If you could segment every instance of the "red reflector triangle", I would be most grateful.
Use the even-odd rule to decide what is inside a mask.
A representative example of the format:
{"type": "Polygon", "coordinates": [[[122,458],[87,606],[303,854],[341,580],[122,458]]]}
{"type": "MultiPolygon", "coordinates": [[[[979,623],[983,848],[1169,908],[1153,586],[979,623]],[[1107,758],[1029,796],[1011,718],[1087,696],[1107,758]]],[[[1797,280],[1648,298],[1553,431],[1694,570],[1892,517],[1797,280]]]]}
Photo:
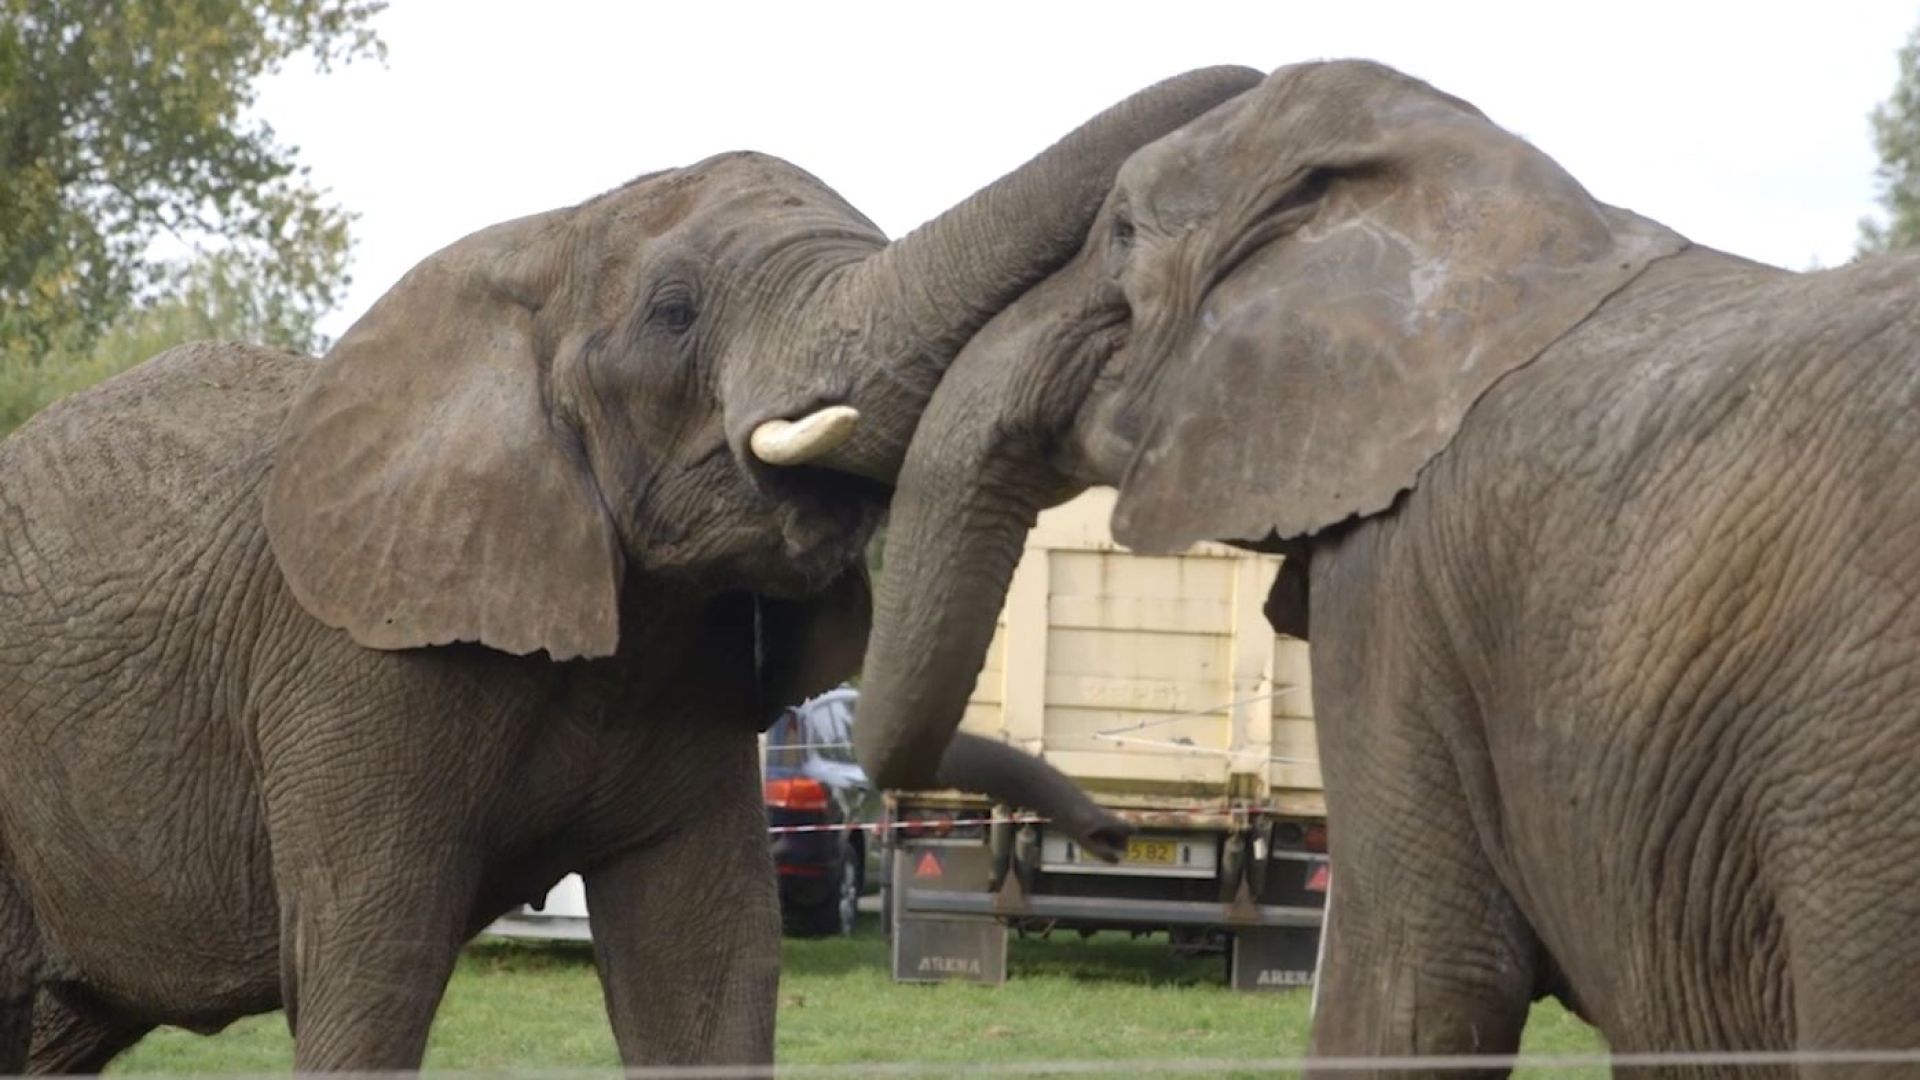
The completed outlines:
{"type": "Polygon", "coordinates": [[[915,876],[921,878],[942,876],[943,871],[940,862],[933,851],[925,851],[915,865],[915,876]]]}
{"type": "Polygon", "coordinates": [[[1330,875],[1329,867],[1325,864],[1321,864],[1314,869],[1307,884],[1308,890],[1325,892],[1327,888],[1330,875]]]}

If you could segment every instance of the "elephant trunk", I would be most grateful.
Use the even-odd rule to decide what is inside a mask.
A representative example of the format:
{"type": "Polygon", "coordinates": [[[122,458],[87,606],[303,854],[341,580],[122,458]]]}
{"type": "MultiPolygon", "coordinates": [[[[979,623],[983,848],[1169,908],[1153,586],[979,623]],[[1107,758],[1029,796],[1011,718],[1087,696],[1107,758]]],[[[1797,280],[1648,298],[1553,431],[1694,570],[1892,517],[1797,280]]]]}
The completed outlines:
{"type": "Polygon", "coordinates": [[[1106,110],[1020,168],[865,260],[850,278],[847,294],[859,309],[876,313],[866,329],[873,368],[855,387],[850,404],[859,409],[860,423],[850,438],[808,463],[891,483],[898,472],[918,418],[953,356],[991,317],[1078,251],[1124,160],[1139,148],[1261,82],[1263,74],[1248,67],[1218,67],[1198,70],[1163,81],[1106,110]]]}
{"type": "Polygon", "coordinates": [[[1112,862],[1124,853],[1126,842],[1134,830],[1128,822],[1099,805],[1071,779],[1037,757],[1007,743],[962,733],[956,734],[945,751],[936,774],[936,786],[989,794],[1001,802],[1040,814],[1096,856],[1112,862]]]}
{"type": "Polygon", "coordinates": [[[932,787],[940,759],[963,716],[1027,535],[1041,510],[1070,496],[1073,485],[1041,463],[1028,440],[1008,437],[1009,428],[1022,425],[1009,411],[1031,387],[1006,369],[1025,357],[1019,348],[1001,348],[1001,328],[1025,301],[977,339],[934,396],[906,456],[890,515],[885,567],[877,590],[874,623],[865,660],[856,753],[865,770],[884,788],[932,787]]]}

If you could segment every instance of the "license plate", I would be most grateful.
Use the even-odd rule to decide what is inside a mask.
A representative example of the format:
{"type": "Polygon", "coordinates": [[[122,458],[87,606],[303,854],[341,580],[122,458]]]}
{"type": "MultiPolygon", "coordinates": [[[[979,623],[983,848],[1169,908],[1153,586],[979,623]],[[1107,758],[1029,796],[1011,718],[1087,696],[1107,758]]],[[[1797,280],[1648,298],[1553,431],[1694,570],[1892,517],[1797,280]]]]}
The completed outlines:
{"type": "Polygon", "coordinates": [[[1153,865],[1176,865],[1178,858],[1178,845],[1176,841],[1134,838],[1130,838],[1127,845],[1124,862],[1153,865]]]}

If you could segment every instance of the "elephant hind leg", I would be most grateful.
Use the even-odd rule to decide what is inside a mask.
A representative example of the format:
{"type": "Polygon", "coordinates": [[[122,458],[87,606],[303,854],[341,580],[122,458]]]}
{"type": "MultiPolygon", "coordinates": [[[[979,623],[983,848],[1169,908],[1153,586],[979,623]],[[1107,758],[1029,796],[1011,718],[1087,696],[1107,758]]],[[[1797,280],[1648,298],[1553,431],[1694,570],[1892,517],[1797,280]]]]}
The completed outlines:
{"type": "Polygon", "coordinates": [[[101,1073],[113,1058],[143,1038],[154,1025],[128,1021],[114,1016],[109,1010],[81,999],[78,992],[52,989],[39,994],[32,1016],[32,1046],[27,1071],[36,1074],[93,1075],[101,1073]]]}

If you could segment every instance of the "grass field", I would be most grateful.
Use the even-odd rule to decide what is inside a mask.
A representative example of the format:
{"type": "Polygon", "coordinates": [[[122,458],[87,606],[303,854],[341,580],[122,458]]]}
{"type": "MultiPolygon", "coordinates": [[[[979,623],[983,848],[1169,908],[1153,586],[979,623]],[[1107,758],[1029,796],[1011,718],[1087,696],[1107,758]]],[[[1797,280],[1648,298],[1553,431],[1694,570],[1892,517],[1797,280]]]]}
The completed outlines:
{"type": "MultiPolygon", "coordinates": [[[[870,926],[852,939],[786,942],[776,1054],[783,1065],[902,1061],[983,1064],[1024,1061],[1263,1059],[1298,1055],[1305,1046],[1308,997],[1304,991],[1270,996],[1227,991],[1220,957],[1178,958],[1162,942],[1106,933],[1085,942],[1073,935],[1014,943],[1008,985],[895,986],[887,976],[885,940],[870,926]]],[[[467,1070],[602,1068],[618,1063],[587,949],[484,941],[470,948],[453,980],[432,1036],[427,1068],[467,1070]]],[[[278,1014],[248,1019],[209,1039],[174,1030],[159,1030],[113,1065],[113,1073],[280,1073],[291,1065],[291,1045],[278,1014]]],[[[1592,1031],[1556,1006],[1542,1005],[1532,1015],[1525,1050],[1543,1053],[1586,1053],[1604,1048],[1592,1031]]],[[[1136,1080],[1148,1073],[1119,1067],[1114,1074],[1136,1080]]]]}

